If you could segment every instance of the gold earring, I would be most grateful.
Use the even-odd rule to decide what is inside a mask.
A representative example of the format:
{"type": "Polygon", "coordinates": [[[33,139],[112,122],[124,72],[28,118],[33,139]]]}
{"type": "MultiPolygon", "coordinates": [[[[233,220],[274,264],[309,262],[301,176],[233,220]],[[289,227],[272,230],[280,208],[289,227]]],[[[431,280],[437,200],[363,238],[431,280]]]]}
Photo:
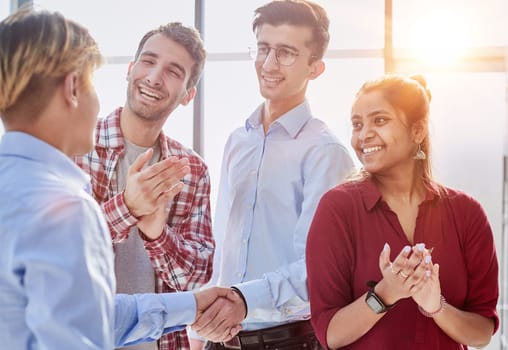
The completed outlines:
{"type": "Polygon", "coordinates": [[[415,160],[424,160],[426,159],[426,155],[422,148],[421,144],[419,144],[418,147],[418,149],[414,157],[415,160]]]}

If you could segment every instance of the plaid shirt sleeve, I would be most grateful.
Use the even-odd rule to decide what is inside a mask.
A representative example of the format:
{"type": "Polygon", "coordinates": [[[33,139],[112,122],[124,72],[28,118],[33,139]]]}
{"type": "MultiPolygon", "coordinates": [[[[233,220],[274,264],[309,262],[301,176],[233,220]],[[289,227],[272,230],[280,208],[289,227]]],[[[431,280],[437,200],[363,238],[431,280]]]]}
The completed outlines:
{"type": "Polygon", "coordinates": [[[113,243],[117,243],[127,239],[131,228],[138,222],[137,218],[131,214],[124,201],[123,191],[108,199],[108,188],[110,179],[107,176],[104,163],[107,163],[106,156],[100,152],[95,150],[88,154],[83,156],[77,156],[73,158],[74,162],[84,171],[90,175],[92,179],[91,183],[94,197],[101,207],[106,219],[113,243]]]}
{"type": "Polygon", "coordinates": [[[124,190],[101,204],[101,206],[110,230],[113,243],[118,243],[128,238],[128,236],[132,227],[137,224],[138,220],[135,216],[131,214],[125,203],[124,196],[124,190]]]}
{"type": "Polygon", "coordinates": [[[215,246],[211,228],[210,201],[210,181],[207,169],[200,161],[190,158],[191,173],[183,179],[185,187],[175,198],[168,217],[168,221],[161,236],[153,241],[145,241],[145,246],[157,274],[168,286],[177,291],[192,290],[205,284],[211,278],[213,258],[215,246]]]}

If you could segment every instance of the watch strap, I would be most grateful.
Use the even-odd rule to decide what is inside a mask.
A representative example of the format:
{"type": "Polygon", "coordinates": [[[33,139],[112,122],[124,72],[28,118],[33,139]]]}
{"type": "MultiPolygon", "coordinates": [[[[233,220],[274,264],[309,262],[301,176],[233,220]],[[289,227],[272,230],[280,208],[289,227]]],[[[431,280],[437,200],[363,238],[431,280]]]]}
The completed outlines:
{"type": "Polygon", "coordinates": [[[397,303],[391,304],[389,305],[385,304],[383,300],[375,293],[374,289],[378,282],[379,281],[377,281],[370,280],[366,282],[368,289],[367,299],[370,295],[371,296],[375,297],[378,302],[383,305],[384,310],[380,313],[385,312],[389,310],[394,307],[397,303]]]}

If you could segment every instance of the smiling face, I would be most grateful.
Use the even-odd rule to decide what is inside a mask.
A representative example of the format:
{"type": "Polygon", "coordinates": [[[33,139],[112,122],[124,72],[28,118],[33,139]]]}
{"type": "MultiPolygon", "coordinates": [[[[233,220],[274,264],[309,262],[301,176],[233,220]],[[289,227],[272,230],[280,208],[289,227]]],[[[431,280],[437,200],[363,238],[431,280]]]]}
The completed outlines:
{"type": "Polygon", "coordinates": [[[260,92],[263,97],[273,103],[281,103],[293,106],[304,101],[307,84],[309,80],[314,79],[322,72],[318,66],[323,62],[320,60],[314,60],[310,64],[311,50],[305,45],[312,39],[312,32],[310,28],[302,26],[295,26],[286,24],[275,26],[268,24],[264,24],[257,28],[256,34],[258,48],[271,48],[265,60],[256,60],[255,65],[259,83],[260,92]],[[289,66],[284,66],[279,64],[276,58],[276,53],[273,48],[284,48],[286,52],[296,56],[295,61],[289,66]]]}
{"type": "Polygon", "coordinates": [[[195,88],[186,89],[194,61],[184,47],[160,33],[154,35],[147,40],[136,61],[130,64],[127,79],[128,83],[127,96],[127,107],[141,119],[153,121],[165,120],[169,115],[179,104],[186,105],[193,98],[195,88]]]}
{"type": "Polygon", "coordinates": [[[365,170],[372,174],[384,174],[396,171],[404,171],[415,166],[414,156],[416,152],[417,146],[422,137],[420,132],[416,125],[409,125],[408,119],[403,112],[394,108],[384,97],[381,91],[376,90],[360,94],[353,105],[351,114],[352,130],[351,144],[365,170]]]}

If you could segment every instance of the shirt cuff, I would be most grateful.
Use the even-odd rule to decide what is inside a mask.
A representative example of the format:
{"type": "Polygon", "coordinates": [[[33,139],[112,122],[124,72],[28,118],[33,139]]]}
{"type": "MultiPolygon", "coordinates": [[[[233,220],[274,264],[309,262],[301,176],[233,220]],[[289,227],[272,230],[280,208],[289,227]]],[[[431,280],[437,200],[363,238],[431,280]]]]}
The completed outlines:
{"type": "Polygon", "coordinates": [[[156,239],[152,241],[145,240],[144,243],[145,248],[147,249],[150,256],[159,254],[163,254],[168,251],[173,250],[175,251],[178,250],[175,242],[174,241],[175,234],[174,234],[172,229],[167,225],[165,225],[164,232],[156,239]]]}
{"type": "Polygon", "coordinates": [[[253,317],[257,317],[257,313],[256,310],[263,309],[272,309],[272,296],[270,290],[269,285],[267,281],[263,279],[257,279],[240,284],[234,286],[241,291],[245,299],[248,306],[248,313],[246,319],[253,317]]]}
{"type": "Polygon", "coordinates": [[[199,336],[189,325],[186,330],[189,339],[196,340],[200,341],[204,343],[207,341],[206,338],[199,336]]]}
{"type": "Polygon", "coordinates": [[[196,317],[197,307],[195,297],[192,292],[181,292],[179,293],[162,293],[158,294],[152,293],[128,295],[124,294],[117,294],[115,301],[115,341],[116,347],[128,346],[144,342],[149,342],[157,340],[163,335],[175,331],[185,329],[185,325],[193,323],[196,317]]]}
{"type": "Polygon", "coordinates": [[[136,225],[139,220],[133,215],[132,215],[127,206],[124,199],[124,192],[122,191],[116,195],[106,202],[102,204],[104,212],[107,218],[110,225],[114,230],[118,232],[122,232],[128,230],[133,226],[136,225]]]}
{"type": "Polygon", "coordinates": [[[195,321],[197,314],[197,305],[194,293],[189,291],[190,292],[184,292],[162,293],[156,295],[161,296],[161,301],[166,305],[166,309],[169,310],[166,323],[166,327],[171,327],[177,325],[186,325],[191,324],[195,321]]]}

